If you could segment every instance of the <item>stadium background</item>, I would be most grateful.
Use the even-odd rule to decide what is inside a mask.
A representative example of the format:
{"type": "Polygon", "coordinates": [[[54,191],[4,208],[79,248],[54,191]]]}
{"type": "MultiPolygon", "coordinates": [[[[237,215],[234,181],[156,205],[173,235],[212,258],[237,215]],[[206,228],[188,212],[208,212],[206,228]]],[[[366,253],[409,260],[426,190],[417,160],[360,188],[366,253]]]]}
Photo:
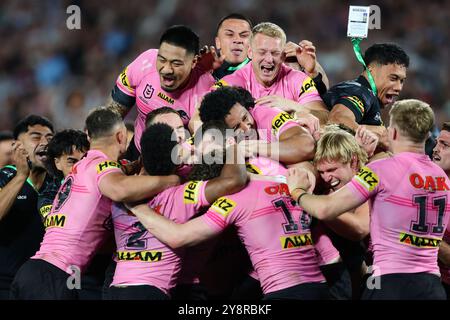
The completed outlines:
{"type": "Polygon", "coordinates": [[[345,36],[349,4],[367,5],[376,4],[381,8],[381,30],[370,30],[368,40],[363,41],[361,46],[363,50],[374,42],[395,42],[401,45],[410,56],[411,61],[401,98],[417,98],[429,102],[435,110],[438,125],[450,118],[449,68],[450,24],[450,0],[419,2],[405,0],[389,1],[274,0],[234,0],[222,1],[200,0],[136,0],[118,1],[95,0],[75,1],[53,0],[1,0],[0,5],[0,89],[0,130],[11,129],[19,119],[30,113],[45,115],[54,121],[57,129],[69,127],[82,128],[86,114],[93,107],[104,103],[109,95],[118,73],[141,52],[150,48],[157,48],[160,35],[165,28],[174,24],[188,24],[199,34],[202,44],[214,44],[215,27],[221,17],[232,12],[242,13],[250,17],[254,23],[269,21],[279,24],[286,32],[289,40],[297,42],[304,38],[313,41],[318,51],[318,57],[325,69],[332,84],[356,77],[361,70],[354,56],[350,42],[345,36]],[[71,3],[81,7],[81,30],[70,30],[66,28],[67,8],[71,3]]]}

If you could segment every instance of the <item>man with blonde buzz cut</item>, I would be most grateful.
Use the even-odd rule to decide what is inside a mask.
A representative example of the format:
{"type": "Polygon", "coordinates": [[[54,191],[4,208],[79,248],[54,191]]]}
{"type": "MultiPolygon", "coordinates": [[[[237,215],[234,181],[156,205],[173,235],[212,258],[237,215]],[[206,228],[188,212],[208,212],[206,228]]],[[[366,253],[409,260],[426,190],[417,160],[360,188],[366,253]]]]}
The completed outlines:
{"type": "Polygon", "coordinates": [[[394,153],[392,157],[373,162],[362,168],[352,180],[336,192],[325,196],[312,195],[307,191],[311,185],[309,178],[311,174],[302,169],[290,169],[288,176],[288,183],[291,194],[298,204],[313,216],[321,220],[330,220],[349,210],[361,205],[368,200],[370,204],[370,234],[373,247],[373,265],[372,286],[367,286],[363,294],[362,299],[379,300],[413,299],[418,300],[446,300],[446,293],[441,283],[438,262],[438,250],[449,221],[450,211],[448,200],[450,181],[443,169],[431,161],[425,153],[425,142],[434,123],[434,114],[429,105],[419,100],[410,99],[395,102],[390,112],[390,124],[388,128],[388,138],[390,150],[394,153]]]}
{"type": "MultiPolygon", "coordinates": [[[[216,82],[216,87],[225,86],[240,86],[249,91],[256,100],[257,104],[278,108],[288,112],[301,112],[302,115],[312,113],[321,119],[322,124],[326,122],[328,111],[317,90],[314,81],[303,72],[291,68],[283,63],[286,58],[286,34],[278,25],[268,22],[262,22],[253,28],[250,40],[250,47],[248,53],[251,63],[216,82]]],[[[307,64],[309,69],[314,69],[316,65],[315,56],[311,56],[309,52],[299,46],[296,52],[298,61],[301,66],[307,64]]]]}

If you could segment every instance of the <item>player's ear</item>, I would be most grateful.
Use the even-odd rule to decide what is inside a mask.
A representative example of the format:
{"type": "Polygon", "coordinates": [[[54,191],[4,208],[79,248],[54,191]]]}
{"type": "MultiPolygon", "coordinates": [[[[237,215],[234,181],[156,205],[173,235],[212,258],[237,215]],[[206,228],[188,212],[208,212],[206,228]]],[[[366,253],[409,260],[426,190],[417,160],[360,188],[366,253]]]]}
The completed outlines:
{"type": "Polygon", "coordinates": [[[247,54],[249,59],[253,59],[253,55],[251,43],[248,49],[248,54],[247,54]]]}
{"type": "Polygon", "coordinates": [[[356,171],[358,171],[358,157],[355,155],[353,155],[351,159],[351,168],[356,171]]]}
{"type": "Polygon", "coordinates": [[[216,36],[215,39],[215,48],[218,50],[222,49],[221,48],[221,43],[219,37],[216,36]]]}
{"type": "Polygon", "coordinates": [[[62,167],[61,162],[59,157],[55,157],[54,160],[55,165],[58,170],[62,171],[62,167]]]}
{"type": "Polygon", "coordinates": [[[199,55],[194,55],[192,62],[192,66],[191,69],[194,69],[197,64],[199,60],[199,55]]]}

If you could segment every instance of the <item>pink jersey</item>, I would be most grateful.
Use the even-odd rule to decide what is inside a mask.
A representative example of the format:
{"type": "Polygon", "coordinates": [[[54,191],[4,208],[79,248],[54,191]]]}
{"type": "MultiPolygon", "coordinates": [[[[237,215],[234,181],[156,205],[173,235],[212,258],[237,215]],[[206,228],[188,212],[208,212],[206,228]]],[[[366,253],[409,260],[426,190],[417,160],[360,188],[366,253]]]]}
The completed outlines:
{"type": "Polygon", "coordinates": [[[246,167],[248,172],[268,176],[286,176],[287,170],[284,165],[272,159],[258,156],[259,157],[255,157],[249,158],[246,162],[246,167]]]}
{"type": "Polygon", "coordinates": [[[120,91],[136,100],[138,114],[135,123],[135,145],[140,152],[140,139],[145,128],[145,122],[147,114],[156,109],[166,106],[173,108],[179,112],[185,126],[186,126],[194,113],[196,105],[206,93],[208,93],[215,80],[211,74],[196,67],[192,72],[189,81],[182,89],[172,92],[168,92],[162,89],[160,85],[160,77],[156,67],[156,62],[158,53],[158,49],[149,49],[140,55],[129,65],[121,73],[116,80],[116,84],[120,91]]]}
{"type": "MultiPolygon", "coordinates": [[[[450,268],[449,266],[445,266],[439,259],[438,263],[440,268],[441,277],[442,281],[443,282],[450,285],[450,268]]],[[[450,223],[449,225],[448,223],[447,228],[444,234],[443,241],[444,241],[448,244],[450,244],[450,223]]]]}
{"type": "Polygon", "coordinates": [[[272,108],[265,106],[261,105],[257,105],[249,111],[255,121],[256,127],[258,134],[259,140],[267,141],[269,143],[279,141],[280,135],[284,132],[293,127],[299,127],[300,125],[294,121],[294,119],[292,115],[277,108],[272,108]]]}
{"type": "Polygon", "coordinates": [[[294,101],[303,104],[314,101],[322,101],[322,100],[316,88],[314,81],[303,72],[293,69],[286,65],[282,64],[278,75],[275,81],[269,88],[259,83],[254,73],[252,63],[248,63],[246,66],[240,69],[216,82],[215,87],[226,86],[238,86],[248,90],[255,99],[271,95],[277,95],[294,101]]]}
{"type": "Polygon", "coordinates": [[[450,182],[444,171],[430,160],[427,155],[407,152],[403,152],[386,159],[376,161],[361,169],[346,187],[353,191],[354,195],[364,201],[369,200],[371,217],[370,226],[370,232],[374,257],[374,268],[378,268],[379,275],[397,273],[412,273],[425,272],[439,275],[437,260],[438,249],[450,216],[450,207],[447,201],[449,191],[450,182]]]}
{"type": "Polygon", "coordinates": [[[39,250],[33,258],[44,260],[69,273],[68,268],[72,266],[78,267],[81,271],[85,270],[91,259],[107,238],[107,233],[112,231],[109,225],[111,216],[111,200],[101,194],[98,186],[100,182],[106,175],[117,172],[122,172],[119,163],[111,160],[103,153],[97,150],[89,150],[85,158],[76,163],[60,188],[52,206],[52,210],[47,216],[44,221],[46,229],[45,235],[39,250]]]}
{"type": "MultiPolygon", "coordinates": [[[[158,240],[150,233],[144,227],[134,215],[127,210],[122,204],[113,203],[112,212],[117,248],[117,264],[112,285],[152,285],[167,293],[176,283],[176,279],[181,267],[181,260],[184,250],[173,250],[158,240]]],[[[195,215],[201,207],[209,205],[205,197],[205,187],[207,183],[202,181],[190,181],[185,184],[167,189],[149,201],[148,206],[177,223],[183,223],[195,215]]]]}
{"type": "Polygon", "coordinates": [[[237,227],[239,236],[243,242],[250,256],[253,265],[258,275],[264,293],[269,293],[304,283],[319,282],[325,282],[320,270],[309,228],[310,217],[297,206],[290,196],[287,185],[269,181],[251,181],[246,188],[235,194],[220,198],[214,202],[206,214],[201,217],[209,227],[217,231],[221,231],[228,225],[233,224],[237,227]]]}
{"type": "Polygon", "coordinates": [[[319,259],[319,264],[320,266],[329,264],[336,263],[340,257],[340,253],[334,246],[331,240],[326,232],[326,227],[324,226],[322,221],[317,221],[313,227],[311,228],[312,236],[317,254],[319,259]]]}

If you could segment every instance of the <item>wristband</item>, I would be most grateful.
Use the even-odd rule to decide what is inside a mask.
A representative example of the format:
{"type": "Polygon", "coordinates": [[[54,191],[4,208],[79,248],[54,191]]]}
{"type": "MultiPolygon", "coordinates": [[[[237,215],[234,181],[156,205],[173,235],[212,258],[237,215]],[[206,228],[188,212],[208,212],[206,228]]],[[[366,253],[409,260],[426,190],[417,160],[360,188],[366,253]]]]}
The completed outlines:
{"type": "Polygon", "coordinates": [[[300,201],[303,196],[310,193],[306,192],[303,192],[305,193],[300,194],[297,199],[297,203],[300,207],[300,201]]]}

